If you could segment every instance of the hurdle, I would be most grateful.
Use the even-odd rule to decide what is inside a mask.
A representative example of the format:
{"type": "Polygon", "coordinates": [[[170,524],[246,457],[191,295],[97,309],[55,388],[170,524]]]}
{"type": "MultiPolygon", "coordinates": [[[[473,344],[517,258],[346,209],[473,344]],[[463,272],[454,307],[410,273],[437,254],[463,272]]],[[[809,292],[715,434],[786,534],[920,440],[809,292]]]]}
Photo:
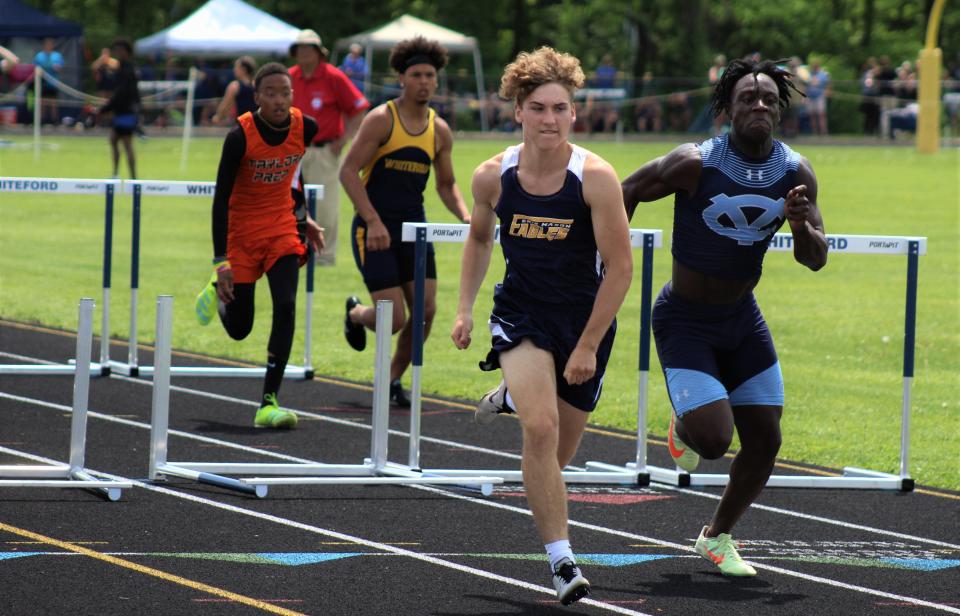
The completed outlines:
{"type": "MultiPolygon", "coordinates": [[[[104,195],[104,223],[101,314],[102,318],[99,361],[91,366],[94,374],[104,376],[109,374],[110,367],[109,346],[109,329],[114,199],[121,180],[45,178],[0,177],[0,193],[65,194],[104,195]]],[[[45,365],[17,364],[0,365],[0,374],[62,375],[75,373],[76,366],[71,363],[45,365]]]]}
{"type": "MultiPolygon", "coordinates": [[[[213,198],[216,182],[128,180],[123,183],[123,193],[132,195],[131,274],[130,285],[130,324],[128,340],[128,354],[126,362],[110,361],[110,369],[127,376],[151,376],[154,372],[154,366],[141,366],[139,362],[139,350],[137,342],[137,326],[140,254],[141,215],[143,195],[213,198]]],[[[307,260],[306,273],[305,317],[305,338],[303,366],[287,365],[284,374],[286,378],[312,379],[314,375],[312,363],[312,314],[314,287],[314,259],[307,260]]],[[[186,366],[170,366],[170,373],[175,376],[208,377],[245,377],[264,378],[265,368],[186,366]]],[[[310,216],[315,214],[317,200],[323,198],[324,186],[311,184],[304,187],[310,216]]]]}
{"type": "Polygon", "coordinates": [[[500,476],[437,477],[411,470],[403,471],[388,461],[389,411],[389,377],[392,307],[392,301],[379,301],[376,308],[376,322],[377,326],[370,453],[361,464],[208,462],[172,462],[168,460],[170,365],[172,329],[172,296],[159,296],[157,302],[156,349],[153,382],[148,479],[161,482],[169,475],[265,498],[270,485],[443,485],[476,489],[486,496],[492,493],[492,486],[504,482],[500,476]],[[238,478],[225,475],[257,475],[238,478]]]}
{"type": "MultiPolygon", "coordinates": [[[[70,436],[69,462],[39,465],[0,465],[0,477],[8,477],[12,479],[0,479],[0,486],[17,487],[40,487],[81,488],[94,491],[111,501],[120,500],[122,488],[132,488],[132,483],[128,481],[98,479],[89,474],[84,466],[85,458],[87,415],[91,369],[92,340],[92,323],[94,299],[85,298],[80,301],[75,363],[73,367],[74,382],[70,436]]],[[[0,452],[30,457],[29,455],[6,447],[0,447],[0,452]]]]}
{"type": "MultiPolygon", "coordinates": [[[[420,436],[421,400],[424,333],[424,295],[427,246],[428,242],[443,243],[464,243],[470,230],[468,224],[403,223],[402,241],[415,243],[415,278],[414,282],[412,376],[408,464],[397,471],[421,470],[420,457],[420,436]]],[[[650,482],[643,457],[646,449],[645,392],[642,398],[645,403],[638,405],[637,464],[633,467],[605,465],[588,462],[586,470],[565,469],[561,472],[565,482],[581,484],[645,485],[650,482]]],[[[644,257],[643,274],[645,294],[649,292],[652,282],[652,260],[653,248],[662,246],[662,231],[655,229],[630,229],[630,240],[632,248],[642,248],[644,257]]],[[[459,477],[479,473],[502,476],[505,482],[516,483],[522,482],[521,470],[478,470],[422,468],[423,473],[440,476],[459,477]]],[[[641,382],[646,382],[649,368],[641,360],[641,382]]],[[[499,243],[499,226],[495,229],[494,241],[499,243]]],[[[649,321],[649,310],[640,317],[649,321]]]]}
{"type": "MultiPolygon", "coordinates": [[[[914,368],[914,357],[918,267],[920,255],[925,255],[927,250],[927,237],[874,236],[837,234],[827,234],[827,240],[831,254],[852,254],[907,255],[903,364],[903,389],[901,405],[901,423],[899,473],[895,474],[854,467],[844,467],[841,476],[823,476],[803,474],[791,475],[771,475],[766,487],[803,488],[865,489],[912,491],[915,484],[908,471],[911,391],[914,368]]],[[[725,487],[729,478],[728,474],[708,473],[688,473],[683,470],[644,465],[645,458],[639,458],[621,467],[588,462],[588,467],[605,469],[614,468],[646,468],[652,481],[678,486],[725,487]]],[[[793,249],[792,233],[777,233],[771,242],[769,250],[775,252],[787,252],[793,249]]],[[[650,327],[648,318],[641,329],[641,364],[649,353],[650,327]]],[[[644,288],[643,310],[649,313],[649,293],[644,288]]],[[[641,380],[641,404],[646,405],[646,382],[641,380]]]]}

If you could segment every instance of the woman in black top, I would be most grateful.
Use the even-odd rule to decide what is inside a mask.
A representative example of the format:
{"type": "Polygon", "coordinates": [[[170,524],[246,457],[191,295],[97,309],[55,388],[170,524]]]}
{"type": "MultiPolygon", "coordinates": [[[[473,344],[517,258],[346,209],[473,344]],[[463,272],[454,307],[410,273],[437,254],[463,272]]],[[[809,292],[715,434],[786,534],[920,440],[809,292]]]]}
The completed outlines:
{"type": "Polygon", "coordinates": [[[249,56],[241,56],[236,60],[233,68],[235,79],[227,87],[223,97],[212,120],[214,124],[223,124],[240,116],[244,113],[256,111],[257,107],[254,101],[254,93],[253,78],[256,72],[256,62],[249,56]],[[231,116],[231,107],[235,107],[235,113],[231,116]]]}

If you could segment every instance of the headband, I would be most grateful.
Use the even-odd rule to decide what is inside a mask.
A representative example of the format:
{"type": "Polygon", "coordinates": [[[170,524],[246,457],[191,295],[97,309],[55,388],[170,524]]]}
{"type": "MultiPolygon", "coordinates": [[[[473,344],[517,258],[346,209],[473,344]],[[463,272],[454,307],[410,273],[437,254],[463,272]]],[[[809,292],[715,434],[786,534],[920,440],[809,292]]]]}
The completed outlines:
{"type": "Polygon", "coordinates": [[[419,64],[429,64],[433,66],[438,70],[441,68],[432,57],[423,54],[418,54],[409,58],[405,63],[403,69],[404,73],[412,66],[419,64]]]}

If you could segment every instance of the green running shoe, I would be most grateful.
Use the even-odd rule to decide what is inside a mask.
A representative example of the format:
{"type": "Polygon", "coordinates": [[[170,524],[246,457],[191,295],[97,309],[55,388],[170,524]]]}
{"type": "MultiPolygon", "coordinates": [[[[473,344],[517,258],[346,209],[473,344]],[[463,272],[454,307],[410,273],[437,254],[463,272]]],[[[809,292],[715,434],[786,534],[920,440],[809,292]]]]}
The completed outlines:
{"type": "Polygon", "coordinates": [[[708,527],[704,526],[696,542],[695,547],[696,552],[713,563],[719,568],[724,576],[749,577],[757,575],[755,569],[743,561],[738,552],[730,534],[721,532],[717,537],[709,538],[704,535],[708,527]]]}
{"type": "Polygon", "coordinates": [[[670,424],[668,434],[668,450],[676,465],[688,473],[694,471],[699,464],[700,456],[681,440],[676,430],[676,417],[675,413],[671,413],[670,424]]]}
{"type": "Polygon", "coordinates": [[[265,404],[258,409],[255,418],[255,426],[269,428],[282,428],[291,429],[296,427],[298,420],[297,415],[291,411],[279,408],[276,396],[272,394],[268,394],[265,398],[265,404]]]}
{"type": "Polygon", "coordinates": [[[195,302],[195,310],[198,322],[202,326],[208,325],[216,314],[218,307],[218,299],[215,284],[217,280],[217,273],[213,272],[210,280],[204,288],[198,295],[195,302]]]}

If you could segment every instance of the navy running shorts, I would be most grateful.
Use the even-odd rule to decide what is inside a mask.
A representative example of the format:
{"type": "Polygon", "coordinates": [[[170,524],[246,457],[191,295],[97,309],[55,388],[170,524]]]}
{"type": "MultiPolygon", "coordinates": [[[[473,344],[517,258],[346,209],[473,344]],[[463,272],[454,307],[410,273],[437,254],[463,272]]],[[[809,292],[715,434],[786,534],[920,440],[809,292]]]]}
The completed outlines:
{"type": "MultiPolygon", "coordinates": [[[[413,281],[415,277],[415,242],[402,242],[400,234],[391,229],[391,243],[389,249],[369,252],[366,248],[366,223],[358,216],[354,216],[351,232],[351,244],[356,265],[363,277],[365,285],[370,292],[401,286],[405,283],[413,281]]],[[[437,279],[434,245],[428,242],[427,249],[425,279],[437,279]]]]}
{"type": "Polygon", "coordinates": [[[553,306],[522,304],[503,297],[502,287],[498,284],[494,296],[494,307],[488,323],[492,336],[491,350],[485,362],[481,362],[481,370],[494,370],[499,368],[499,354],[515,347],[524,339],[529,339],[534,345],[551,353],[554,360],[558,397],[579,410],[591,412],[595,409],[601,393],[605,370],[615,338],[616,328],[615,320],[602,339],[596,354],[596,371],[593,377],[580,385],[569,385],[563,377],[563,372],[570,355],[575,348],[592,311],[592,306],[582,309],[571,310],[553,306]]]}
{"type": "Polygon", "coordinates": [[[671,284],[666,283],[655,302],[652,314],[652,327],[658,355],[663,369],[671,402],[678,417],[715,400],[729,399],[731,406],[784,406],[784,388],[780,367],[770,332],[752,293],[732,304],[697,304],[682,299],[671,293],[671,284]]]}

